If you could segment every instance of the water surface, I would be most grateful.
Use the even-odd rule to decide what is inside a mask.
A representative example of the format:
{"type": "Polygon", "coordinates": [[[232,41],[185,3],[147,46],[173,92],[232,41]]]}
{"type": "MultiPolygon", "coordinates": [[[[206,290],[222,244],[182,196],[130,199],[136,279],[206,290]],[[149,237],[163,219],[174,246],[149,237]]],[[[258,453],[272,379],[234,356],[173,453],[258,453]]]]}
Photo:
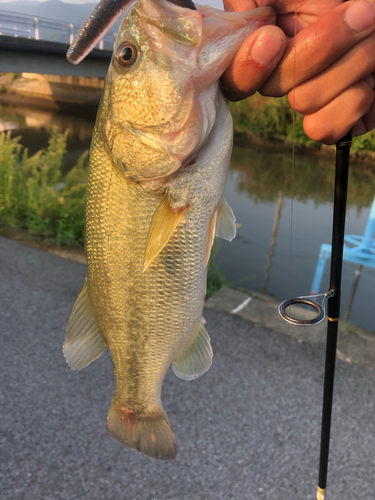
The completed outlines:
{"type": "MultiPolygon", "coordinates": [[[[230,243],[220,240],[220,248],[215,260],[218,265],[226,270],[229,281],[237,286],[268,294],[280,300],[310,293],[320,249],[322,243],[331,243],[334,171],[333,160],[306,155],[296,154],[292,187],[292,153],[255,147],[235,146],[229,179],[226,189],[225,196],[235,213],[239,225],[237,238],[230,243]]],[[[368,171],[357,171],[354,166],[350,174],[349,183],[346,234],[363,235],[375,193],[374,174],[368,171]]],[[[349,318],[355,324],[373,330],[375,329],[375,269],[363,268],[349,318]]],[[[342,312],[345,312],[357,265],[344,261],[342,287],[342,312]]],[[[327,292],[329,284],[329,261],[327,261],[319,292],[327,292]]]]}
{"type": "MultiPolygon", "coordinates": [[[[219,267],[225,270],[228,281],[235,286],[268,294],[280,300],[310,293],[321,243],[331,243],[331,227],[333,203],[334,160],[301,154],[296,155],[292,184],[291,152],[257,146],[247,147],[238,145],[234,147],[230,174],[225,194],[226,198],[234,211],[239,225],[237,238],[231,243],[221,240],[215,260],[219,267]]],[[[93,129],[93,119],[29,108],[3,105],[0,109],[0,125],[4,129],[12,129],[12,135],[22,135],[21,142],[33,153],[46,146],[52,126],[56,126],[59,132],[69,129],[68,153],[64,165],[65,170],[72,166],[83,151],[89,147],[93,129]]],[[[375,175],[371,172],[353,165],[350,172],[346,234],[363,235],[375,192],[375,175]]],[[[363,267],[349,318],[352,323],[375,331],[375,270],[363,267]]],[[[342,312],[345,312],[357,265],[345,261],[343,270],[342,293],[342,312]]],[[[329,280],[329,260],[322,281],[320,292],[327,291],[329,280]]]]}

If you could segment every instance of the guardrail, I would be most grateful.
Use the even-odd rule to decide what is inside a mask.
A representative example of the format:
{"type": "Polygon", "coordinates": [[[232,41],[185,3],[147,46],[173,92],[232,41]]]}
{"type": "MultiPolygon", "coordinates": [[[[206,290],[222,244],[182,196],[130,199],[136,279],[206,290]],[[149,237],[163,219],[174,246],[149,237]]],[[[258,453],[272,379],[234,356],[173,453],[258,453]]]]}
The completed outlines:
{"type": "MultiPolygon", "coordinates": [[[[79,30],[81,26],[70,23],[57,21],[50,19],[39,17],[28,16],[10,12],[0,11],[0,36],[3,35],[30,39],[56,41],[56,31],[62,34],[67,34],[66,42],[72,43],[75,35],[79,30]],[[53,35],[48,34],[48,31],[52,31],[53,35]]],[[[103,50],[105,44],[112,48],[118,33],[109,33],[103,37],[98,44],[98,48],[103,50]]]]}

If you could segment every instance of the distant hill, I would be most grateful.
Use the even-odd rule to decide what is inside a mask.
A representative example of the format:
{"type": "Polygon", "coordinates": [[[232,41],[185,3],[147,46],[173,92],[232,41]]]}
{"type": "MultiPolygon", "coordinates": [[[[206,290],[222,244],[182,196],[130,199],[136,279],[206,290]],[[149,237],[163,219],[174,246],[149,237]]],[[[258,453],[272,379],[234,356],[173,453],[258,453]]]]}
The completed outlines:
{"type": "MultiPolygon", "coordinates": [[[[85,21],[97,3],[98,2],[92,2],[79,4],[67,3],[56,0],[39,1],[31,0],[18,0],[10,2],[0,0],[0,13],[1,10],[41,17],[50,18],[66,22],[81,24],[85,21]]],[[[197,3],[203,4],[209,4],[217,8],[222,9],[222,0],[202,0],[197,3]]]]}
{"type": "Polygon", "coordinates": [[[30,0],[17,0],[12,2],[5,2],[1,1],[0,6],[0,10],[9,11],[15,13],[47,18],[75,24],[83,24],[95,6],[97,2],[82,4],[77,4],[61,2],[60,0],[49,0],[42,2],[30,0]]]}
{"type": "MultiPolygon", "coordinates": [[[[84,23],[96,5],[97,2],[81,4],[66,3],[59,0],[49,0],[42,2],[30,0],[18,0],[11,2],[4,2],[0,0],[0,19],[1,17],[1,11],[5,11],[22,15],[27,15],[43,18],[51,19],[80,26],[84,23]]],[[[55,41],[68,42],[67,35],[65,37],[60,33],[55,33],[50,30],[45,30],[39,34],[41,38],[55,41]]],[[[117,32],[120,20],[110,30],[111,33],[117,32]]]]}

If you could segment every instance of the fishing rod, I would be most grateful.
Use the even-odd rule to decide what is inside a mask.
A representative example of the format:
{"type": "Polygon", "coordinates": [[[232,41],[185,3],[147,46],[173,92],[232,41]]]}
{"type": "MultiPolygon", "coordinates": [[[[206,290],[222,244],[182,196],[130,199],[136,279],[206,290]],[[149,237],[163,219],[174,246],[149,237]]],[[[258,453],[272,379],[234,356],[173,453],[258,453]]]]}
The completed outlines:
{"type": "Polygon", "coordinates": [[[321,434],[321,442],[318,489],[317,494],[317,500],[324,500],[327,482],[330,436],[333,399],[336,354],[339,318],[340,318],[341,286],[344,239],[346,212],[350,149],[352,140],[352,134],[351,129],[343,138],[336,143],[336,166],[333,222],[332,237],[332,250],[330,274],[330,291],[335,292],[328,298],[327,309],[327,336],[325,370],[321,434]]]}
{"type": "Polygon", "coordinates": [[[348,186],[350,151],[352,140],[352,130],[350,130],[336,144],[335,175],[333,213],[331,258],[329,290],[323,296],[323,300],[321,305],[307,297],[300,297],[284,301],[279,307],[279,313],[284,319],[292,324],[307,326],[319,323],[325,318],[324,306],[327,301],[327,325],[326,348],[322,413],[318,485],[316,499],[324,500],[326,495],[332,414],[338,330],[340,315],[342,270],[348,186]],[[285,311],[290,304],[303,304],[311,307],[317,311],[316,317],[310,320],[302,320],[292,317],[285,311]]]}
{"type": "Polygon", "coordinates": [[[340,315],[342,267],[343,257],[345,227],[348,183],[350,149],[352,140],[352,134],[351,129],[343,138],[336,143],[336,158],[335,175],[331,258],[329,291],[323,294],[324,298],[321,304],[311,300],[309,296],[299,297],[282,302],[279,307],[279,313],[286,321],[294,325],[307,326],[314,325],[321,322],[325,316],[324,306],[327,301],[327,328],[326,351],[323,399],[320,450],[319,475],[316,500],[324,500],[326,492],[331,428],[336,356],[339,319],[340,315]],[[314,318],[306,320],[299,319],[292,316],[287,312],[287,308],[294,304],[307,305],[315,310],[317,314],[314,318]]]}
{"type": "Polygon", "coordinates": [[[284,319],[292,324],[306,326],[316,324],[322,321],[325,315],[324,305],[327,301],[327,325],[326,348],[322,413],[318,485],[316,499],[325,500],[327,483],[333,401],[338,329],[340,315],[342,270],[344,243],[348,182],[350,151],[352,140],[352,130],[350,130],[336,144],[335,177],[332,234],[332,243],[329,290],[325,294],[321,305],[307,297],[300,297],[284,301],[279,307],[279,312],[284,319]],[[316,317],[311,320],[299,320],[289,315],[285,309],[292,304],[303,304],[311,307],[317,311],[316,317]]]}

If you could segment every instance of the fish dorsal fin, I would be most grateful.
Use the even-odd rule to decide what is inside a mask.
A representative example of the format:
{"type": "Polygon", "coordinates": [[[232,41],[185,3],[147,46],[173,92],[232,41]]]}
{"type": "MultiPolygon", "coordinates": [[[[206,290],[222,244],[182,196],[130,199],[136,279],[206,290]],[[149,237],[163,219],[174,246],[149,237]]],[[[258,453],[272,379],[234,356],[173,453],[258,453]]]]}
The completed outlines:
{"type": "Polygon", "coordinates": [[[186,380],[192,380],[201,376],[208,370],[212,363],[213,352],[211,347],[210,338],[204,326],[205,320],[202,318],[199,326],[193,338],[180,357],[176,361],[172,363],[172,371],[180,378],[186,380]]]}
{"type": "Polygon", "coordinates": [[[147,269],[150,264],[162,250],[168,242],[175,230],[177,226],[183,219],[187,206],[185,206],[178,208],[172,208],[169,202],[167,195],[166,194],[155,211],[152,217],[147,239],[145,255],[143,272],[147,269]]]}
{"type": "Polygon", "coordinates": [[[231,208],[226,200],[224,199],[220,206],[218,213],[216,227],[216,236],[223,238],[229,241],[231,241],[235,238],[236,234],[236,219],[234,214],[231,208]]]}
{"type": "Polygon", "coordinates": [[[92,309],[87,287],[86,281],[72,309],[66,331],[63,348],[63,352],[67,362],[70,367],[75,370],[79,370],[84,368],[101,355],[108,347],[92,309]]]}

